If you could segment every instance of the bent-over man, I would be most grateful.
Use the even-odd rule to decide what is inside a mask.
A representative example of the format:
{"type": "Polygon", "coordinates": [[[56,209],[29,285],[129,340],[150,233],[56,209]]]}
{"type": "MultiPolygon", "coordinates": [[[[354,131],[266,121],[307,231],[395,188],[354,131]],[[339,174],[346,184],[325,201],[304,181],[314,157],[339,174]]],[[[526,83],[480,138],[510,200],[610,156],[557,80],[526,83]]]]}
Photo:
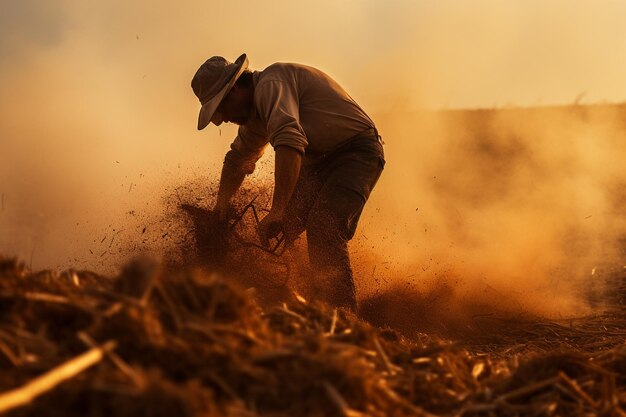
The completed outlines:
{"type": "Polygon", "coordinates": [[[211,122],[218,126],[224,121],[239,124],[238,133],[225,157],[215,209],[222,221],[226,220],[232,198],[247,175],[253,172],[267,145],[271,144],[275,151],[275,183],[271,209],[258,225],[259,236],[265,245],[282,230],[289,243],[306,230],[309,259],[324,292],[323,299],[333,305],[356,309],[356,296],[347,243],[354,235],[361,212],[385,165],[382,141],[372,120],[338,83],[321,71],[308,66],[288,63],[276,63],[261,71],[249,71],[247,58],[244,53],[233,63],[215,55],[200,66],[191,83],[194,92],[201,102],[198,129],[203,129],[211,122]]]}

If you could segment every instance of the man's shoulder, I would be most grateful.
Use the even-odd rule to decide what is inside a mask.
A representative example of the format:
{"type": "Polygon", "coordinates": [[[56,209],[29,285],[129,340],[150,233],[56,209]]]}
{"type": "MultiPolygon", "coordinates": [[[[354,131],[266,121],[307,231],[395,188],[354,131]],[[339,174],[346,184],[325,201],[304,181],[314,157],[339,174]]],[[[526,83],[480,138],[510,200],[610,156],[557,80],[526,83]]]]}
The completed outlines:
{"type": "Polygon", "coordinates": [[[276,81],[293,81],[303,74],[317,73],[321,72],[315,68],[306,65],[295,63],[278,62],[270,65],[260,72],[259,82],[276,81]]]}
{"type": "Polygon", "coordinates": [[[284,81],[288,80],[293,77],[293,72],[294,74],[296,64],[279,62],[270,65],[260,72],[259,83],[263,82],[278,81],[284,81]]]}

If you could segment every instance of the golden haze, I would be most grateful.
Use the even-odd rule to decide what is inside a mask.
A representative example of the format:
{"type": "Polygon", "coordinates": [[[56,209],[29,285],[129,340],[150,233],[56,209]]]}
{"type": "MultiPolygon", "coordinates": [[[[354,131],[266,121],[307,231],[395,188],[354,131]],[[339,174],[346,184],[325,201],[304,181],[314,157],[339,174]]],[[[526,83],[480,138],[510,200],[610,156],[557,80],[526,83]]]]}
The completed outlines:
{"type": "MultiPolygon", "coordinates": [[[[469,288],[519,291],[521,298],[540,292],[566,294],[573,277],[588,279],[590,265],[613,254],[615,238],[624,229],[615,205],[623,191],[624,126],[621,106],[598,110],[579,108],[485,112],[435,112],[427,109],[481,108],[617,101],[626,98],[626,51],[621,46],[623,2],[606,1],[585,5],[562,1],[499,2],[482,0],[462,5],[455,1],[429,2],[325,1],[306,4],[283,1],[251,2],[191,1],[182,6],[141,1],[84,2],[29,0],[1,3],[0,21],[0,140],[0,253],[20,256],[36,268],[80,265],[112,271],[123,259],[106,253],[112,235],[133,237],[142,226],[142,219],[160,216],[164,195],[180,184],[203,177],[207,185],[216,180],[223,154],[236,130],[232,127],[195,132],[198,104],[188,85],[197,66],[212,53],[233,59],[245,50],[258,70],[275,61],[295,61],[318,66],[338,79],[376,120],[387,142],[388,167],[367,209],[353,246],[363,294],[375,291],[374,277],[388,286],[407,281],[420,283],[460,277],[469,288]]],[[[269,179],[271,164],[265,164],[256,180],[269,179]]],[[[562,308],[572,312],[572,300],[563,296],[562,308]]],[[[555,303],[546,310],[560,312],[561,304],[555,303]]]]}

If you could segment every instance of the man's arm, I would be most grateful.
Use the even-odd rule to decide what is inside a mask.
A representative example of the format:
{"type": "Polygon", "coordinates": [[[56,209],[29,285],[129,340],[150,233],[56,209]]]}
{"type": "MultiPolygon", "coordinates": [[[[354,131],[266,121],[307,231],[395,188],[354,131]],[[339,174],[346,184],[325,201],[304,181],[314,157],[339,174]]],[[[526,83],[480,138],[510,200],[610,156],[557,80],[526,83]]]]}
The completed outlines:
{"type": "Polygon", "coordinates": [[[263,244],[269,246],[269,238],[275,237],[281,228],[285,211],[293,193],[296,183],[299,177],[301,167],[302,155],[298,150],[287,146],[280,146],[275,149],[275,185],[272,206],[270,212],[259,224],[259,235],[263,244]]]}
{"type": "Polygon", "coordinates": [[[216,204],[214,210],[218,215],[219,220],[223,221],[227,220],[231,199],[242,184],[246,174],[242,168],[235,162],[226,157],[222,168],[216,204]]]}
{"type": "Polygon", "coordinates": [[[278,146],[275,151],[275,186],[271,211],[282,217],[293,192],[300,173],[302,156],[300,152],[293,148],[285,146],[278,146]]]}

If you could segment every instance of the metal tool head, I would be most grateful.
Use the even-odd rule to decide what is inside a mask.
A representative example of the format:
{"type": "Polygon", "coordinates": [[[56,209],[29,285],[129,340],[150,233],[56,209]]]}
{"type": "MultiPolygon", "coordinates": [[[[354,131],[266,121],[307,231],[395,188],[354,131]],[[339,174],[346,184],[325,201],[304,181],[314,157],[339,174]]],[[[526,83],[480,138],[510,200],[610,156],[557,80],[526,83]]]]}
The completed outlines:
{"type": "Polygon", "coordinates": [[[263,251],[274,256],[279,257],[283,255],[287,247],[284,231],[279,232],[276,237],[271,239],[274,241],[270,247],[266,247],[260,244],[246,240],[239,235],[235,230],[235,227],[242,222],[246,213],[251,212],[256,226],[258,227],[260,220],[258,211],[254,204],[254,203],[258,196],[252,199],[229,223],[228,228],[231,234],[239,244],[245,247],[252,247],[263,251]]]}

